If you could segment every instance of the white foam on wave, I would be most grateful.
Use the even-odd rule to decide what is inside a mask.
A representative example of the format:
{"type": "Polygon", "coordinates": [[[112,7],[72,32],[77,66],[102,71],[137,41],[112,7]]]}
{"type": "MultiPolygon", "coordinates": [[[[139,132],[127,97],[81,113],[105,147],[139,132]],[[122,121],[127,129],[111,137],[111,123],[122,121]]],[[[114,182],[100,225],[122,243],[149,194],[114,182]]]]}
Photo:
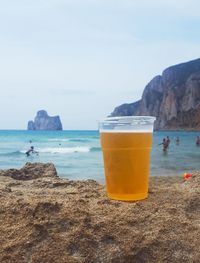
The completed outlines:
{"type": "Polygon", "coordinates": [[[39,148],[36,150],[40,153],[44,153],[59,154],[73,153],[80,152],[85,153],[90,151],[90,147],[80,147],[76,146],[78,147],[65,147],[61,148],[57,147],[57,148],[55,147],[43,148],[39,148]]]}
{"type": "Polygon", "coordinates": [[[51,138],[53,139],[48,139],[48,141],[57,141],[62,142],[69,141],[69,139],[65,139],[55,138],[51,138]]]}
{"type": "Polygon", "coordinates": [[[26,150],[21,150],[18,152],[22,153],[26,153],[28,151],[26,150]]]}
{"type": "Polygon", "coordinates": [[[48,139],[48,141],[55,142],[77,142],[75,141],[80,142],[85,142],[89,140],[86,138],[62,138],[64,139],[60,138],[51,138],[53,139],[48,139]]]}

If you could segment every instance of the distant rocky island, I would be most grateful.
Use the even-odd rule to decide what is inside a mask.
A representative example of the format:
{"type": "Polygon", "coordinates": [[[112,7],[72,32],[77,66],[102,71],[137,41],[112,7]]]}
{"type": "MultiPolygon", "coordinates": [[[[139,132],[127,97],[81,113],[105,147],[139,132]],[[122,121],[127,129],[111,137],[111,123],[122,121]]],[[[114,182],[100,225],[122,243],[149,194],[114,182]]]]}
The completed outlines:
{"type": "Polygon", "coordinates": [[[59,116],[49,116],[47,112],[45,110],[42,110],[38,111],[36,116],[33,122],[32,120],[28,122],[28,126],[27,129],[30,130],[62,130],[62,124],[59,116]]]}
{"type": "Polygon", "coordinates": [[[162,74],[154,77],[146,86],[143,92],[141,100],[128,104],[123,104],[115,108],[111,115],[112,116],[123,116],[142,115],[155,116],[157,119],[155,123],[155,129],[160,130],[200,130],[200,58],[195,60],[172,66],[164,70],[162,74]]]}

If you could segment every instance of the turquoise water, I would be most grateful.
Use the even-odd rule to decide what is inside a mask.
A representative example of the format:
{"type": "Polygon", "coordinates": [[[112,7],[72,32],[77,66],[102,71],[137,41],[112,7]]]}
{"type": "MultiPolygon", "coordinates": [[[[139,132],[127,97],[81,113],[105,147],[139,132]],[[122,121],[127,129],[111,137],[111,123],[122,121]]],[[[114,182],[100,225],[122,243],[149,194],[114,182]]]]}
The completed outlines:
{"type": "MultiPolygon", "coordinates": [[[[15,131],[11,130],[7,131],[2,130],[0,133],[0,169],[13,168],[20,168],[27,162],[53,162],[55,165],[60,176],[69,178],[70,179],[94,179],[101,182],[104,182],[102,154],[99,141],[99,135],[98,131],[15,131]],[[32,144],[35,148],[35,150],[39,152],[39,155],[34,155],[27,157],[25,153],[30,147],[32,144]]],[[[151,157],[151,175],[177,175],[187,171],[200,170],[200,147],[195,146],[195,140],[199,132],[155,132],[154,134],[153,147],[151,157]],[[157,144],[162,143],[162,138],[168,135],[171,140],[170,146],[166,154],[162,152],[162,147],[157,144]],[[179,136],[180,140],[180,144],[176,146],[175,141],[176,136],[179,136]]]]}

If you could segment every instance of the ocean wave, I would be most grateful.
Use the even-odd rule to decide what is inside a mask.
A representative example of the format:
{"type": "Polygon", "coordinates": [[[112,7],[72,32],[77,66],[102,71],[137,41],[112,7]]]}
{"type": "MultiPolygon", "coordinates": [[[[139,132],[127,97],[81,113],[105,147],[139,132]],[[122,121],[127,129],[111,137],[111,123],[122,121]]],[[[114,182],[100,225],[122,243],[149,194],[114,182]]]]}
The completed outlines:
{"type": "MultiPolygon", "coordinates": [[[[75,146],[77,147],[56,147],[38,148],[34,149],[39,153],[60,154],[75,153],[79,153],[96,152],[101,151],[101,148],[99,147],[80,146],[79,146],[75,146]]],[[[0,156],[13,156],[24,155],[27,151],[27,150],[23,149],[19,151],[15,151],[6,153],[0,153],[0,156]]]]}
{"type": "Polygon", "coordinates": [[[25,154],[27,151],[28,150],[21,150],[18,152],[25,154]]]}
{"type": "Polygon", "coordinates": [[[36,150],[40,153],[45,153],[58,154],[75,153],[79,152],[84,153],[85,153],[90,151],[90,147],[80,147],[76,146],[78,147],[65,147],[59,148],[53,147],[43,148],[39,148],[36,150]]]}
{"type": "Polygon", "coordinates": [[[54,138],[50,139],[47,140],[49,141],[61,142],[65,142],[70,140],[68,139],[54,138]]]}
{"type": "Polygon", "coordinates": [[[58,138],[51,138],[53,139],[48,139],[48,141],[57,142],[88,142],[89,140],[90,139],[80,138],[64,138],[66,139],[58,138]]]}
{"type": "MultiPolygon", "coordinates": [[[[0,156],[15,156],[23,154],[22,153],[22,151],[14,151],[14,152],[0,153],[0,156]]],[[[26,152],[25,150],[24,153],[26,152]]]]}
{"type": "Polygon", "coordinates": [[[76,138],[72,138],[74,139],[69,139],[69,141],[74,142],[88,142],[89,140],[90,139],[76,138]]]}
{"type": "Polygon", "coordinates": [[[93,147],[91,148],[90,149],[91,152],[96,152],[101,151],[101,147],[93,147]]]}
{"type": "Polygon", "coordinates": [[[88,142],[94,139],[95,138],[90,137],[92,138],[43,138],[32,141],[32,144],[39,142],[88,142]]]}

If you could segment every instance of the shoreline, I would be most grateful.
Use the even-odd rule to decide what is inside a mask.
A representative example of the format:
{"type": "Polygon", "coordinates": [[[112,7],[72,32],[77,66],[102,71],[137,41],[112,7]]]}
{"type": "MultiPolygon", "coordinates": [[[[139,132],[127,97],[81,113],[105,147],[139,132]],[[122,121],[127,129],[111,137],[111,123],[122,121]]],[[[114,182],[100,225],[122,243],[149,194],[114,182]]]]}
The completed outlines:
{"type": "MultiPolygon", "coordinates": [[[[60,263],[79,263],[142,262],[185,262],[198,262],[200,255],[199,249],[200,243],[199,237],[200,231],[199,223],[200,211],[200,173],[196,172],[190,180],[184,181],[182,177],[164,176],[150,177],[149,197],[143,201],[133,202],[114,201],[107,198],[104,186],[93,180],[75,181],[59,178],[48,165],[38,164],[33,164],[22,171],[24,179],[17,180],[5,175],[0,177],[0,200],[1,204],[0,213],[0,262],[5,263],[49,262],[60,263]],[[39,176],[34,179],[27,179],[27,173],[39,176]],[[43,174],[39,173],[43,168],[43,174]]],[[[9,174],[15,176],[14,171],[9,174]]]]}

